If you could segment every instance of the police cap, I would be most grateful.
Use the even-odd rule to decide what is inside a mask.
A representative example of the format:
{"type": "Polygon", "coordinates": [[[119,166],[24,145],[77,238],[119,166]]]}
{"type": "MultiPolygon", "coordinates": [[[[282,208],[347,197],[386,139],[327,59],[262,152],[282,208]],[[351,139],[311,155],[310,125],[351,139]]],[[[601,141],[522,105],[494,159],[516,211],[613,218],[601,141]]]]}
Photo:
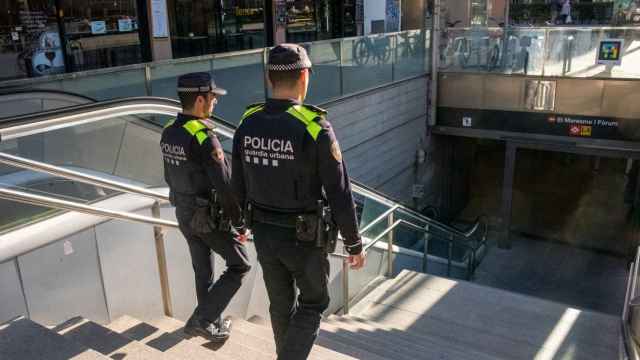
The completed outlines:
{"type": "Polygon", "coordinates": [[[269,55],[267,69],[270,71],[286,71],[306,69],[311,70],[312,64],[305,49],[301,46],[294,44],[289,44],[285,43],[276,46],[270,50],[269,55]]]}
{"type": "Polygon", "coordinates": [[[180,92],[195,92],[202,93],[211,92],[217,95],[226,95],[227,91],[223,88],[217,87],[211,75],[207,72],[196,72],[182,75],[178,78],[177,91],[180,92]]]}

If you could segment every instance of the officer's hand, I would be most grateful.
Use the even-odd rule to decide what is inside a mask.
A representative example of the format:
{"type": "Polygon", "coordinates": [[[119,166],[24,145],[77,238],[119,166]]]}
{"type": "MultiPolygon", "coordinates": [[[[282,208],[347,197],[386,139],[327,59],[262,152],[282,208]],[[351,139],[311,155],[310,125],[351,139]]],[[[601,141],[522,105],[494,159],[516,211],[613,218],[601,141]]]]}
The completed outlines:
{"type": "Polygon", "coordinates": [[[247,229],[242,232],[242,233],[237,235],[235,238],[238,241],[242,243],[244,243],[248,240],[253,240],[253,235],[249,229],[247,229]]]}
{"type": "Polygon", "coordinates": [[[350,263],[350,268],[356,270],[362,268],[365,264],[365,255],[364,251],[357,255],[349,255],[348,259],[349,265],[350,263]]]}

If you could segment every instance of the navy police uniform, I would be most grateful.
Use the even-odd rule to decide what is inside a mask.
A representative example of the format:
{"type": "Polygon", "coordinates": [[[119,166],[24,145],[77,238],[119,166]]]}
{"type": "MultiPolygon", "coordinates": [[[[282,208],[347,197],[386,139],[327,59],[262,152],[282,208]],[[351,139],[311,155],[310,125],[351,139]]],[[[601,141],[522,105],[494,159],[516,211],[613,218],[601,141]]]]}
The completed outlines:
{"type": "MultiPolygon", "coordinates": [[[[208,119],[197,119],[181,113],[175,120],[169,122],[162,133],[161,145],[164,161],[165,180],[169,186],[172,204],[176,206],[176,215],[180,229],[188,243],[195,275],[196,290],[198,305],[189,323],[202,321],[206,324],[216,321],[240,287],[243,277],[250,269],[247,252],[244,245],[233,238],[228,231],[193,229],[193,218],[197,211],[207,205],[212,191],[216,190],[223,210],[234,226],[240,227],[242,223],[241,210],[231,188],[231,170],[219,140],[213,132],[214,124],[208,119]],[[212,284],[212,269],[210,255],[211,251],[217,253],[226,261],[227,269],[215,284],[212,284]]],[[[198,92],[204,95],[210,91],[219,94],[225,94],[224,90],[216,87],[208,73],[194,73],[181,76],[178,82],[178,91],[198,92]]]]}
{"type": "MultiPolygon", "coordinates": [[[[320,199],[326,200],[331,207],[333,219],[343,236],[346,250],[355,256],[363,250],[358,230],[355,208],[346,167],[333,131],[324,110],[292,100],[268,99],[266,103],[254,104],[248,107],[234,136],[233,153],[233,186],[239,201],[251,207],[253,216],[252,225],[258,257],[261,265],[270,302],[270,314],[279,359],[306,359],[317,336],[322,313],[327,309],[329,302],[328,286],[329,264],[327,251],[313,243],[299,241],[296,235],[295,222],[297,215],[314,212],[320,199]],[[300,295],[296,297],[296,286],[300,295]]],[[[296,45],[282,44],[270,51],[269,71],[310,68],[311,64],[303,48],[296,45]]]]}

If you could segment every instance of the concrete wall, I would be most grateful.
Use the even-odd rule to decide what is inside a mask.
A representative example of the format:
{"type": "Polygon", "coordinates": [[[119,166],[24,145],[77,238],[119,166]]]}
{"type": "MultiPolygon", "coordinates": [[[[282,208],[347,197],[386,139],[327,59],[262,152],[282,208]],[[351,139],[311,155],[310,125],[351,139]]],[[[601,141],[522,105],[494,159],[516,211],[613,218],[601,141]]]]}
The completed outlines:
{"type": "Polygon", "coordinates": [[[350,176],[395,198],[407,202],[411,201],[411,191],[415,173],[414,166],[417,151],[426,136],[427,96],[428,82],[425,76],[330,103],[325,106],[329,112],[329,119],[333,126],[341,146],[350,176]]]}

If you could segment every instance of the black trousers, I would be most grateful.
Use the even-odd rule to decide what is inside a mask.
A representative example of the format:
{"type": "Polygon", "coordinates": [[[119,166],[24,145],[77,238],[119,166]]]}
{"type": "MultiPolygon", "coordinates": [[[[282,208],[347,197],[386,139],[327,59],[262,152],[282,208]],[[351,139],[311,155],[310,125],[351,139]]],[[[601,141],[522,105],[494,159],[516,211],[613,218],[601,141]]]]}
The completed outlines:
{"type": "Polygon", "coordinates": [[[270,302],[270,316],[276,344],[278,360],[301,360],[307,358],[318,334],[322,314],[327,308],[329,304],[328,286],[329,270],[328,256],[325,250],[314,246],[314,244],[298,243],[293,229],[258,222],[253,224],[253,228],[258,259],[262,267],[264,279],[270,302]],[[300,290],[298,295],[296,289],[300,290]]]}
{"type": "Polygon", "coordinates": [[[177,209],[176,214],[180,228],[187,241],[190,252],[195,278],[195,283],[198,305],[194,312],[198,316],[212,322],[218,319],[242,284],[243,277],[249,272],[251,268],[246,247],[241,243],[235,240],[230,233],[215,231],[204,235],[194,234],[189,225],[193,212],[189,210],[177,209]],[[215,283],[212,283],[213,277],[213,271],[210,256],[212,250],[223,258],[226,263],[227,268],[215,283]]]}

